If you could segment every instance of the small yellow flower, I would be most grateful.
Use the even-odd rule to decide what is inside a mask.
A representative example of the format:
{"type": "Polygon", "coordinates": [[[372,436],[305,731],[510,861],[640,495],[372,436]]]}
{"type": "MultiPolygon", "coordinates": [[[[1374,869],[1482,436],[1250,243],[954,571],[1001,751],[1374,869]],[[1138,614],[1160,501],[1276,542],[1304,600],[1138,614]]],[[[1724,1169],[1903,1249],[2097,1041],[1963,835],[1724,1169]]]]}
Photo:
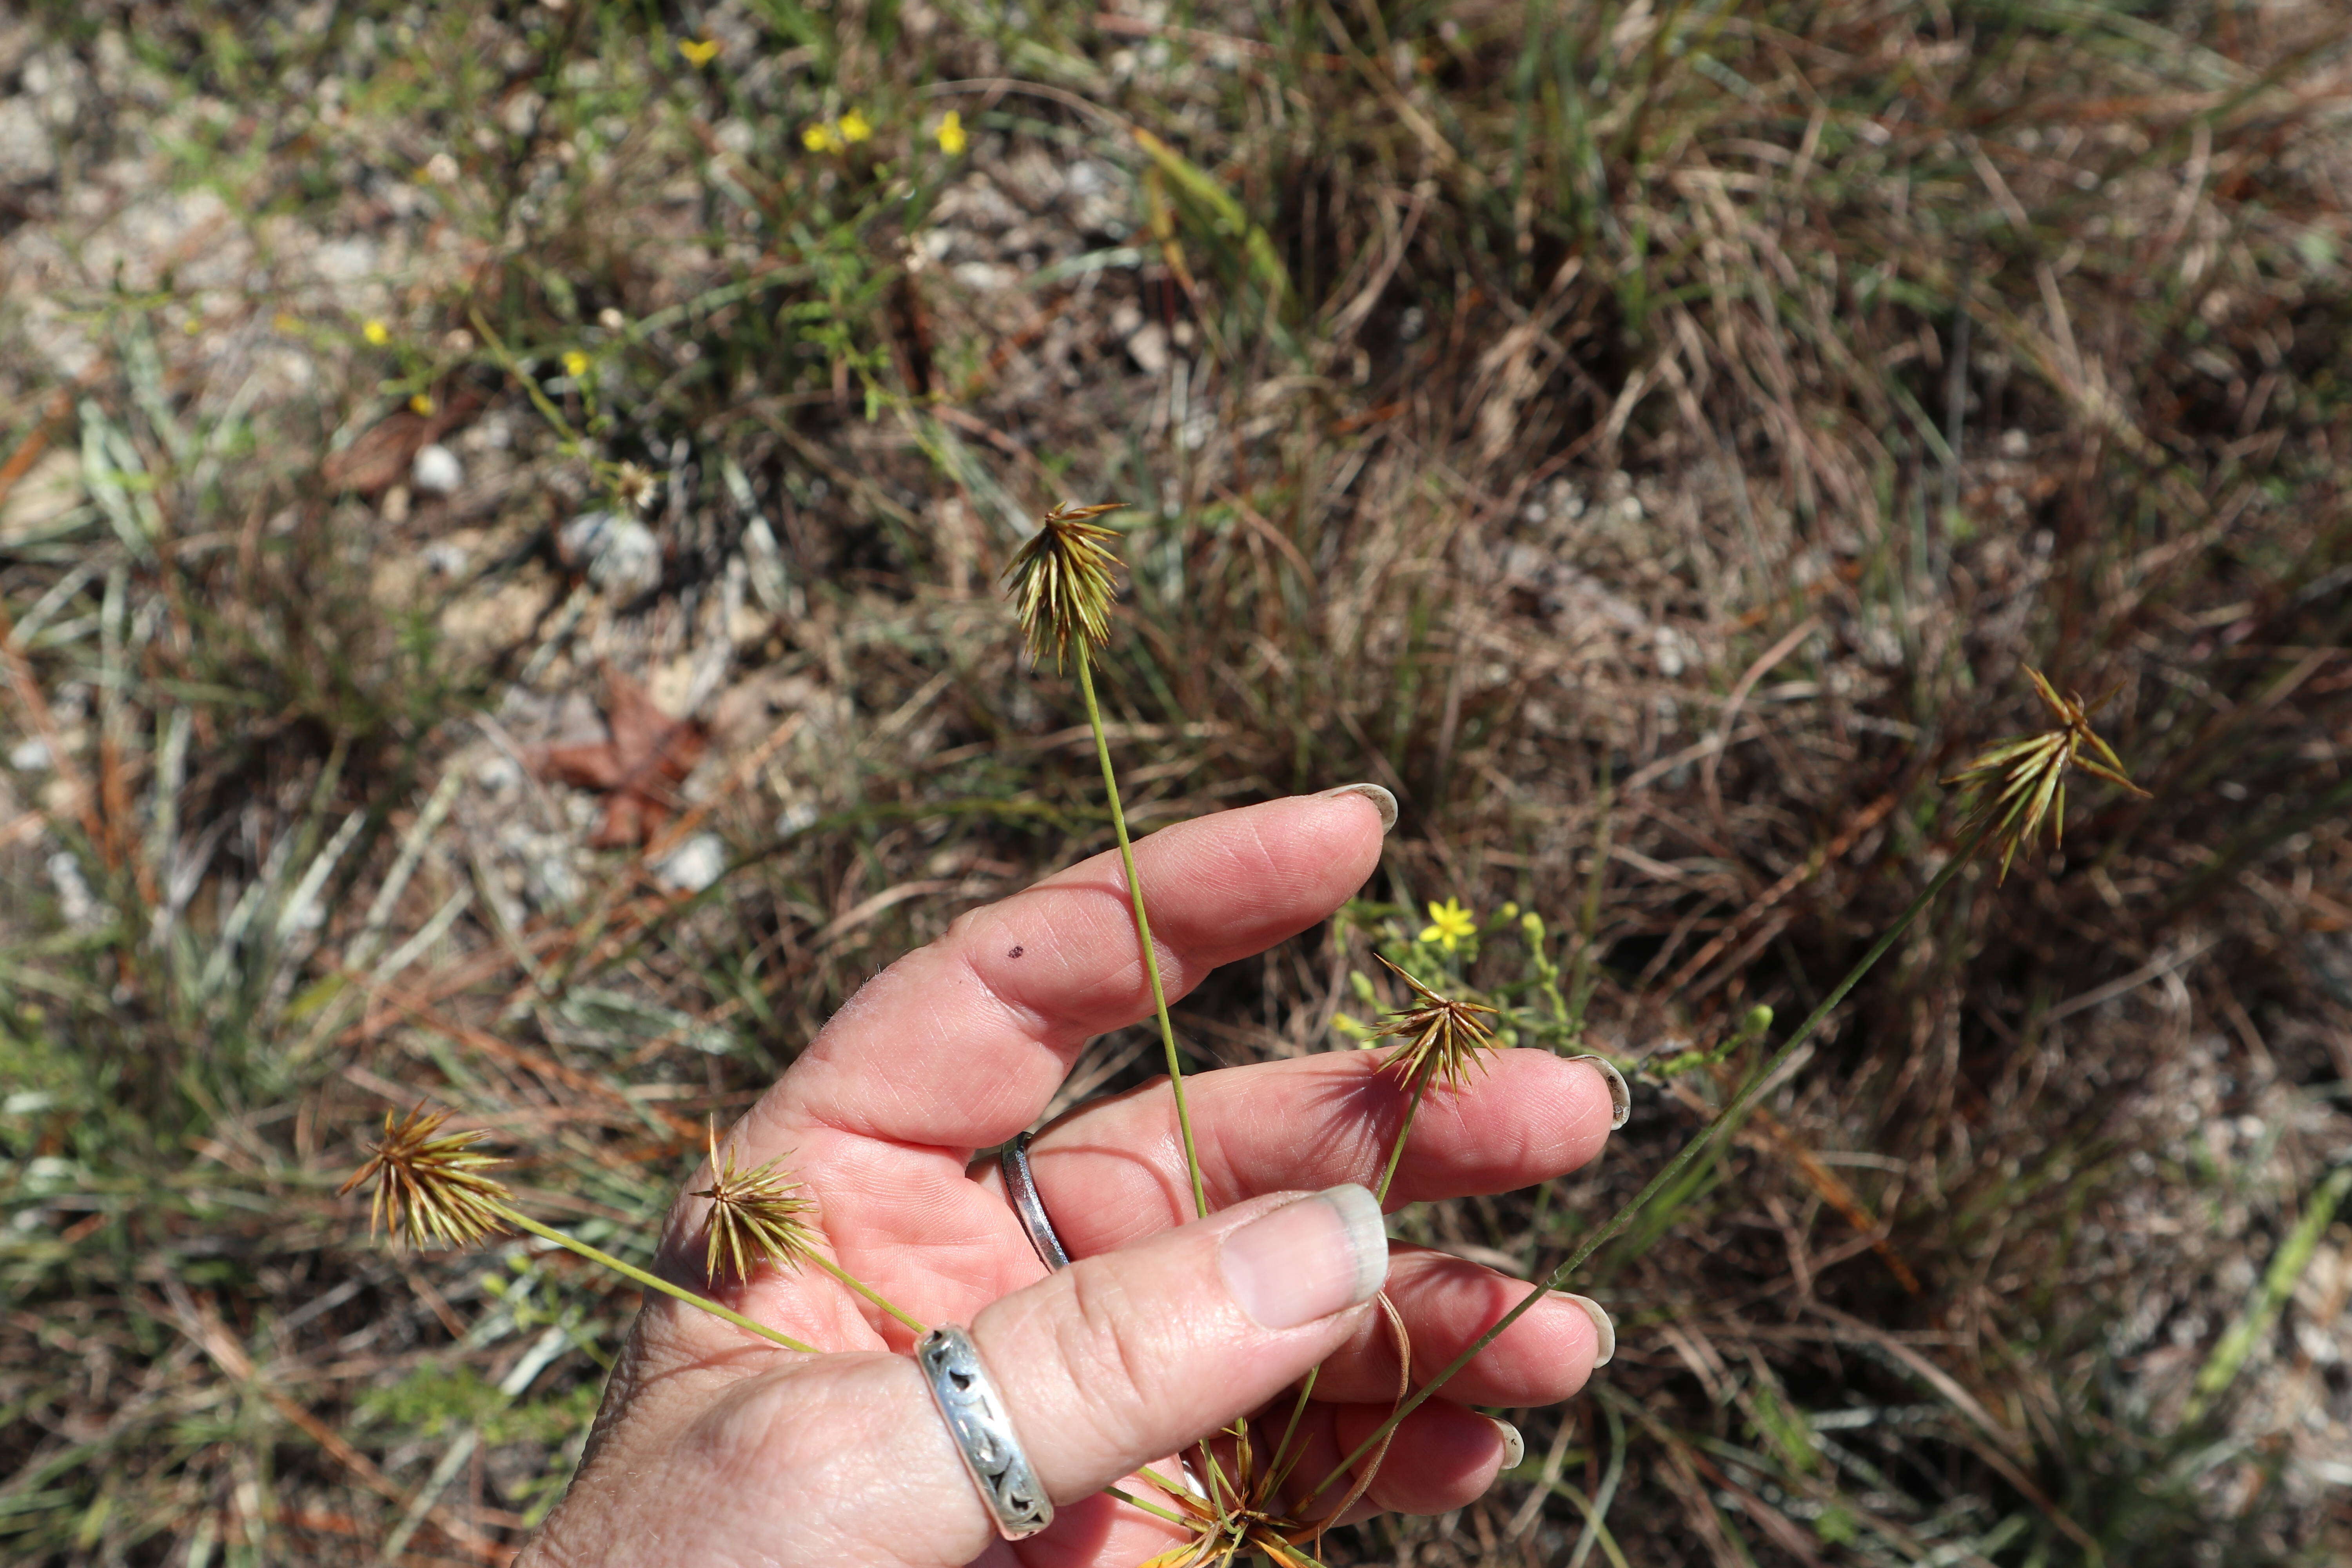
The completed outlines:
{"type": "Polygon", "coordinates": [[[567,374],[576,379],[584,375],[589,369],[590,362],[587,355],[579,350],[566,351],[562,356],[562,364],[567,374]]]}
{"type": "Polygon", "coordinates": [[[408,401],[408,405],[413,411],[421,416],[429,416],[434,413],[436,406],[435,400],[428,395],[421,392],[412,395],[408,401]]]}
{"type": "Polygon", "coordinates": [[[1422,931],[1419,939],[1423,943],[1434,942],[1450,952],[1457,952],[1461,942],[1475,936],[1477,923],[1472,913],[1456,900],[1449,900],[1443,904],[1433,901],[1428,903],[1427,908],[1433,923],[1422,931]]]}
{"type": "Polygon", "coordinates": [[[950,109],[944,116],[935,130],[934,135],[940,151],[950,156],[959,156],[967,150],[968,137],[958,110],[950,109]]]}
{"type": "Polygon", "coordinates": [[[874,128],[858,109],[852,108],[842,115],[837,123],[838,134],[845,142],[854,144],[870,140],[874,128]]]}
{"type": "Polygon", "coordinates": [[[801,139],[805,149],[814,153],[832,153],[840,151],[844,145],[836,126],[831,121],[816,121],[803,129],[801,139]]]}
{"type": "Polygon", "coordinates": [[[302,323],[299,318],[290,312],[281,310],[275,313],[272,319],[272,325],[275,330],[283,333],[292,333],[299,331],[302,323]]]}
{"type": "Polygon", "coordinates": [[[709,64],[720,52],[721,44],[716,39],[679,39],[677,44],[677,53],[692,66],[700,67],[709,64]]]}
{"type": "Polygon", "coordinates": [[[390,335],[386,323],[377,319],[370,319],[362,325],[362,336],[370,345],[382,346],[388,342],[390,335]]]}

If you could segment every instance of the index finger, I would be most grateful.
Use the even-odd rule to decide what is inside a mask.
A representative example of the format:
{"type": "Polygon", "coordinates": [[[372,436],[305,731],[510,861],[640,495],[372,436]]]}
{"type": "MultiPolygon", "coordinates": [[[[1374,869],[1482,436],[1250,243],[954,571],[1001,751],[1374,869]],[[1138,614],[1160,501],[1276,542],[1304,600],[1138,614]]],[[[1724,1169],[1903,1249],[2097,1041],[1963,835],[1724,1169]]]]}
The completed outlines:
{"type": "MultiPolygon", "coordinates": [[[[1120,857],[1111,850],[1049,878],[1022,893],[961,916],[940,940],[901,959],[852,996],[752,1111],[740,1132],[751,1159],[782,1147],[794,1131],[813,1125],[898,1143],[966,1151],[1004,1142],[1038,1117],[1087,1038],[1144,1018],[1152,1005],[1120,857]]],[[[1179,824],[1135,843],[1134,852],[1166,994],[1175,1000],[1218,965],[1262,951],[1328,917],[1372,871],[1390,816],[1367,794],[1339,791],[1261,804],[1179,824]]]]}

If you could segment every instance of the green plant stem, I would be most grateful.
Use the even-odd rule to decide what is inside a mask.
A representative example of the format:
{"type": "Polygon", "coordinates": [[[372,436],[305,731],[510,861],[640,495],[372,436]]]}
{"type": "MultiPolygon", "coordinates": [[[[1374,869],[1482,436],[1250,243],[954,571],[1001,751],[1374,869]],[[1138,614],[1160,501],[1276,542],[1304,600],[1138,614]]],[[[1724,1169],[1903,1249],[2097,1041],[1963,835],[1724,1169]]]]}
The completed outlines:
{"type": "Polygon", "coordinates": [[[1434,1071],[1434,1058],[1416,1076],[1404,1117],[1395,1139],[1391,1153],[1375,1192],[1376,1198],[1383,1204],[1405,1148],[1411,1129],[1434,1071]]]}
{"type": "Polygon", "coordinates": [[[1107,1486],[1102,1489],[1104,1494],[1170,1522],[1188,1527],[1193,1522],[1172,1511],[1148,1501],[1116,1486],[1107,1486]]]}
{"type": "Polygon", "coordinates": [[[810,1250],[805,1256],[807,1259],[905,1325],[919,1337],[929,1332],[929,1326],[915,1319],[827,1258],[810,1250]]]}
{"type": "Polygon", "coordinates": [[[1572,961],[1566,1021],[1572,1039],[1581,1039],[1585,1013],[1591,996],[1591,956],[1611,848],[1614,781],[1605,766],[1598,768],[1598,818],[1592,864],[1579,920],[1577,951],[1572,961]]]}
{"type": "Polygon", "coordinates": [[[500,1215],[517,1227],[564,1247],[643,1286],[657,1290],[788,1349],[805,1353],[818,1353],[815,1348],[676,1284],[661,1279],[567,1234],[549,1226],[506,1205],[497,1205],[500,1215]]]}
{"type": "Polygon", "coordinates": [[[1560,1289],[1598,1249],[1628,1227],[1636,1216],[1686,1168],[1740,1121],[1771,1084],[1776,1075],[1919,916],[1971,861],[1990,828],[1980,824],[1937,873],[1722,1112],[1689,1140],[1643,1187],[1598,1228],[1543,1282],[1399,1406],[1395,1412],[1339,1462],[1315,1489],[1318,1493],[1330,1486],[1538,1301],[1560,1289]]]}
{"type": "Polygon", "coordinates": [[[2284,1303],[2292,1297],[2340,1205],[2352,1191],[2352,1164],[2340,1165],[2323,1181],[2305,1205],[2302,1217],[2274,1253],[2264,1278],[2242,1315],[2223,1334],[2197,1377],[2179,1420],[2182,1431],[2192,1430],[2214,1402],[2236,1378],[2255,1345],[2269,1332],[2284,1303]]]}
{"type": "Polygon", "coordinates": [[[1307,1406],[1320,1370],[1319,1365],[1309,1369],[1303,1382],[1286,1426],[1269,1462],[1267,1473],[1266,1493],[1269,1498],[1277,1496],[1291,1469],[1304,1454],[1303,1445],[1297,1454],[1289,1454],[1290,1445],[1299,1427],[1304,1413],[1307,1406]]]}
{"type": "Polygon", "coordinates": [[[1105,730],[1091,676],[1089,651],[1081,638],[1076,650],[1077,675],[1104,780],[1113,824],[1132,901],[1134,921],[1152,994],[1197,1215],[1204,1218],[1207,1212],[1204,1184],[1185,1094],[1184,1081],[1161,976],[1105,730]]]}

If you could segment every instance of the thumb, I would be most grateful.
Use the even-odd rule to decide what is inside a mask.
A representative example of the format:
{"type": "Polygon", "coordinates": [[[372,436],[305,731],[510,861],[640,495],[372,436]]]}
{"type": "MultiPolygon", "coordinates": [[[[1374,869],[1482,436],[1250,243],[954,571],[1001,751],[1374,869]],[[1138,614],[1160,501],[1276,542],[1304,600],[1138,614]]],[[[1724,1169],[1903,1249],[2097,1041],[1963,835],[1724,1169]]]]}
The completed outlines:
{"type": "MultiPolygon", "coordinates": [[[[1272,1194],[1072,1266],[982,1309],[971,1327],[971,1334],[1044,1489],[1057,1504],[1073,1502],[1263,1405],[1343,1344],[1388,1276],[1388,1244],[1379,1204],[1366,1188],[1348,1184],[1316,1194],[1272,1194]]],[[[942,1484],[993,1535],[943,1420],[926,1411],[935,1426],[942,1484]]],[[[929,1404],[912,1363],[908,1364],[914,1399],[929,1404]]]]}

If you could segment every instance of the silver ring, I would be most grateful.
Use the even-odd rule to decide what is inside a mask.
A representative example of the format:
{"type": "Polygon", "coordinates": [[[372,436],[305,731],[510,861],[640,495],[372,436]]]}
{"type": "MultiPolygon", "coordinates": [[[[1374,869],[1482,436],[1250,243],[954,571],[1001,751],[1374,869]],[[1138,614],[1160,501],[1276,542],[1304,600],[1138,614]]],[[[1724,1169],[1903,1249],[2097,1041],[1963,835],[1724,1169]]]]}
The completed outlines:
{"type": "Polygon", "coordinates": [[[1034,1135],[1024,1131],[1005,1146],[1000,1155],[1000,1170],[1010,1203],[1034,1249],[1050,1271],[1067,1268],[1072,1261],[1047,1215],[1032,1173],[1026,1149],[1034,1135]]]}
{"type": "Polygon", "coordinates": [[[1055,1512],[1021,1446],[1001,1396],[981,1361],[975,1344],[963,1328],[944,1323],[934,1328],[917,1343],[916,1358],[966,1467],[1003,1539],[1014,1542],[1038,1533],[1052,1524],[1055,1512]]]}

